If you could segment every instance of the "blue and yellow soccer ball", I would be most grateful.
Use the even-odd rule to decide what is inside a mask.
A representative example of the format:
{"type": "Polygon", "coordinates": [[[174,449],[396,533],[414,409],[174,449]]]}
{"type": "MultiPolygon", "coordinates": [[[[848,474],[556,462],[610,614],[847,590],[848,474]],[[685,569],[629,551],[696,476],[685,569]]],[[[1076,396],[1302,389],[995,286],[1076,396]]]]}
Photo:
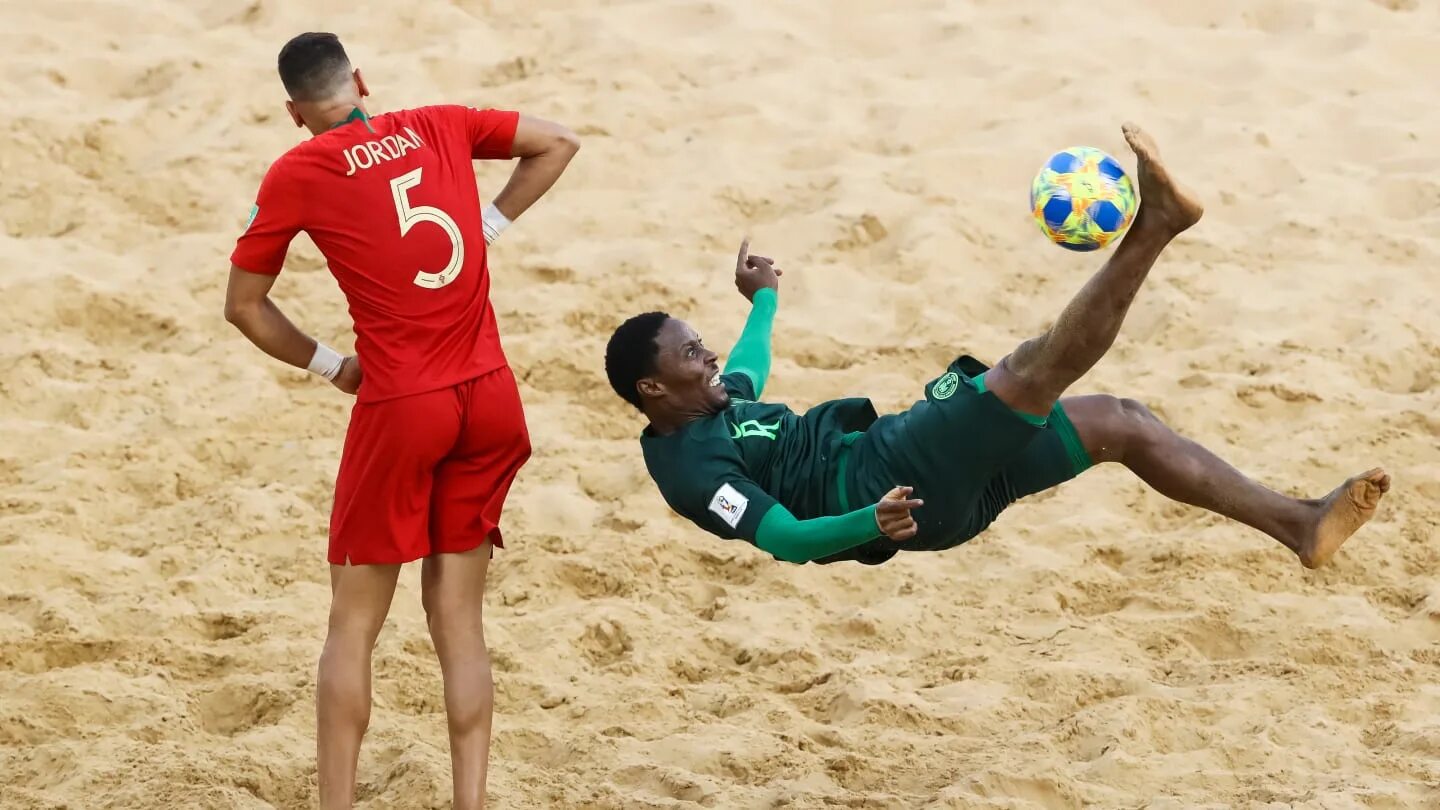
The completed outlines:
{"type": "Polygon", "coordinates": [[[1138,206],[1136,190],[1129,176],[1115,159],[1100,149],[1082,146],[1065,149],[1053,155],[1040,170],[1032,183],[1031,204],[1033,214],[1041,229],[1051,241],[1069,250],[1088,251],[1104,248],[1119,238],[1131,223],[1138,206]]]}

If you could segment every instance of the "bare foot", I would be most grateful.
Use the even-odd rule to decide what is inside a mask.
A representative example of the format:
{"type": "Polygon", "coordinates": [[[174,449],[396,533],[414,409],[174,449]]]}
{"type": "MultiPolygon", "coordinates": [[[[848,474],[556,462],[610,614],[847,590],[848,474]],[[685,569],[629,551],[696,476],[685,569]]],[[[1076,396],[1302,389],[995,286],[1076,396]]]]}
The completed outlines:
{"type": "Polygon", "coordinates": [[[1157,145],[1152,137],[1133,123],[1125,123],[1122,128],[1125,138],[1137,157],[1140,200],[1139,216],[1144,218],[1167,230],[1171,234],[1177,234],[1196,224],[1202,218],[1204,207],[1193,194],[1172,180],[1161,158],[1157,145]]]}
{"type": "Polygon", "coordinates": [[[1320,502],[1318,519],[1312,533],[1301,541],[1297,552],[1303,566],[1313,569],[1325,565],[1348,538],[1372,517],[1382,497],[1390,488],[1391,478],[1383,469],[1377,468],[1348,480],[1320,502]]]}

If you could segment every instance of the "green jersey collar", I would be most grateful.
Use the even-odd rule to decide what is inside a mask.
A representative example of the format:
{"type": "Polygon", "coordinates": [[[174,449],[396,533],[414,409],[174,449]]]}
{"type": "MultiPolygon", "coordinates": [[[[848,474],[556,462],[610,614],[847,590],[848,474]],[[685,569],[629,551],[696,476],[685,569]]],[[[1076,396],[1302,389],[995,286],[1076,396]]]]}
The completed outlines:
{"type": "Polygon", "coordinates": [[[364,123],[368,131],[374,133],[375,131],[370,122],[370,118],[362,109],[357,106],[352,111],[344,120],[338,122],[330,127],[333,129],[346,125],[355,121],[360,121],[364,123]]]}

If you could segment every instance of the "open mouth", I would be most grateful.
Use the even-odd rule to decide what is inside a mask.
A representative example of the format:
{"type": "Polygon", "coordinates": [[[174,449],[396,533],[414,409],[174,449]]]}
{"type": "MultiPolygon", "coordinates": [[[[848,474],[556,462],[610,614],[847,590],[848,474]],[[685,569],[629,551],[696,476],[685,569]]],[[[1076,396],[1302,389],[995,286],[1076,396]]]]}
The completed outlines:
{"type": "Polygon", "coordinates": [[[721,385],[721,375],[718,370],[713,376],[710,381],[710,387],[717,387],[721,385]]]}

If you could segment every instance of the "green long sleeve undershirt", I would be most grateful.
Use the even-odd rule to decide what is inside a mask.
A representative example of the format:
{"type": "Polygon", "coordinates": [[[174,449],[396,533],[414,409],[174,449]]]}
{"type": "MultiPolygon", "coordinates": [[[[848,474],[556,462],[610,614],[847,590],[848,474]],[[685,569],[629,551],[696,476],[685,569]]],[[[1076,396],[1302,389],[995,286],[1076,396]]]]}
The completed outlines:
{"type": "MultiPolygon", "coordinates": [[[[756,546],[782,560],[800,563],[822,558],[856,547],[880,536],[873,505],[841,515],[799,520],[781,504],[775,504],[763,517],[756,531],[756,546]]],[[[757,401],[762,394],[771,367],[771,339],[773,322],[778,306],[778,296],[775,289],[763,288],[754,293],[751,311],[740,336],[730,353],[723,374],[742,373],[753,381],[757,401]]]]}
{"type": "Polygon", "coordinates": [[[732,350],[723,371],[724,374],[741,373],[752,379],[757,401],[761,396],[769,373],[771,362],[771,338],[773,321],[778,305],[778,297],[775,289],[763,288],[755,292],[752,301],[752,309],[740,336],[732,350]]]}
{"type": "Polygon", "coordinates": [[[776,504],[766,513],[757,529],[756,546],[778,558],[789,562],[802,563],[829,556],[855,547],[881,536],[875,515],[876,507],[871,505],[842,515],[799,520],[782,505],[776,504]]]}

